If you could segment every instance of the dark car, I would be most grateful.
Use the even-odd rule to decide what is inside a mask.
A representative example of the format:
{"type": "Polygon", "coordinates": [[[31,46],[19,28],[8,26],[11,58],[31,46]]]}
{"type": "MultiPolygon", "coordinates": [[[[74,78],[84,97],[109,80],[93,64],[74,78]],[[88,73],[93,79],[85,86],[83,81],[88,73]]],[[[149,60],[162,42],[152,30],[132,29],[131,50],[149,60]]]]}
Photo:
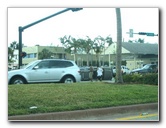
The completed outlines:
{"type": "Polygon", "coordinates": [[[132,75],[134,73],[156,73],[158,68],[156,64],[147,64],[141,68],[135,69],[131,71],[132,75]]]}

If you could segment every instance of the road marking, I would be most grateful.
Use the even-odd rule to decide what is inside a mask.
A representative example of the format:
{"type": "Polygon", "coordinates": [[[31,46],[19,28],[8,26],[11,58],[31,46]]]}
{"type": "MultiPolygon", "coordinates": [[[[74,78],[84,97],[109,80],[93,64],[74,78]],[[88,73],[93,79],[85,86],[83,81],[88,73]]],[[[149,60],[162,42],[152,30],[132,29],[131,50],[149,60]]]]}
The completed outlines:
{"type": "Polygon", "coordinates": [[[116,118],[116,120],[132,120],[141,118],[145,118],[149,117],[158,116],[158,114],[147,114],[149,115],[144,115],[134,116],[121,118],[116,118]]]}

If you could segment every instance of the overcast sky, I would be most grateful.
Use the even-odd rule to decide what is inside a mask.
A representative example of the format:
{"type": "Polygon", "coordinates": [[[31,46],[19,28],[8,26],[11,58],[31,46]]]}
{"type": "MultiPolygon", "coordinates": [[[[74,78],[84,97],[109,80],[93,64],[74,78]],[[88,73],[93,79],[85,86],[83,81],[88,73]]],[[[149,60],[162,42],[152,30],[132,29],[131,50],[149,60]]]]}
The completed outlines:
{"type": "MultiPolygon", "coordinates": [[[[82,8],[84,9],[77,12],[68,11],[28,28],[24,30],[22,34],[23,44],[27,46],[33,46],[37,44],[42,46],[59,45],[61,44],[59,38],[66,35],[70,35],[76,38],[84,38],[88,36],[93,39],[99,35],[103,37],[110,35],[115,43],[117,39],[116,36],[117,33],[116,28],[116,17],[115,8],[82,8]]],[[[158,8],[121,8],[122,26],[122,34],[124,41],[133,40],[140,38],[145,40],[145,42],[154,43],[158,43],[158,36],[152,37],[143,36],[135,34],[133,38],[129,38],[128,34],[125,33],[129,31],[129,29],[133,29],[135,33],[140,32],[152,32],[158,35],[159,29],[159,12],[158,8]]],[[[29,24],[41,19],[58,12],[66,8],[8,8],[8,45],[14,41],[18,41],[18,27],[21,26],[23,27],[29,24]]]]}

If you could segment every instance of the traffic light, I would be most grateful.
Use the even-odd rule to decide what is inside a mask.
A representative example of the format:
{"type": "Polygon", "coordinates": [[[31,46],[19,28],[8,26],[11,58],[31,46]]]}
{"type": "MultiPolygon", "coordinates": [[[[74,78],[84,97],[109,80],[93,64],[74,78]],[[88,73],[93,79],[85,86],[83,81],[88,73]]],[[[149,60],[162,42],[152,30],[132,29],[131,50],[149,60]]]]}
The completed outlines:
{"type": "Polygon", "coordinates": [[[145,35],[150,36],[155,36],[155,34],[153,33],[148,33],[145,35]]]}
{"type": "Polygon", "coordinates": [[[147,32],[140,32],[137,34],[141,35],[152,36],[158,36],[158,34],[151,33],[147,32]]]}
{"type": "Polygon", "coordinates": [[[78,11],[84,9],[82,8],[71,8],[71,9],[73,12],[78,11]]]}
{"type": "Polygon", "coordinates": [[[146,35],[148,33],[144,32],[140,32],[137,34],[142,35],[146,35]]]}
{"type": "Polygon", "coordinates": [[[27,55],[26,52],[22,52],[21,54],[21,58],[22,56],[23,58],[27,55]]]}

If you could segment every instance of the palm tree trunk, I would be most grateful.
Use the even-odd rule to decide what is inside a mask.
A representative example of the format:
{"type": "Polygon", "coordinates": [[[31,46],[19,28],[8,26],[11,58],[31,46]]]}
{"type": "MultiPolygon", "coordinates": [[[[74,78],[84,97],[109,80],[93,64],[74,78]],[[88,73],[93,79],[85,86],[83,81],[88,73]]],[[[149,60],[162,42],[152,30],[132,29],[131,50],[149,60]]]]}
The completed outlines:
{"type": "Polygon", "coordinates": [[[89,51],[87,54],[87,66],[89,66],[89,51]]]}
{"type": "Polygon", "coordinates": [[[121,59],[122,45],[122,30],[121,19],[121,15],[120,8],[116,8],[116,12],[117,24],[117,40],[116,55],[116,82],[119,83],[123,83],[123,81],[121,69],[121,59]]]}

